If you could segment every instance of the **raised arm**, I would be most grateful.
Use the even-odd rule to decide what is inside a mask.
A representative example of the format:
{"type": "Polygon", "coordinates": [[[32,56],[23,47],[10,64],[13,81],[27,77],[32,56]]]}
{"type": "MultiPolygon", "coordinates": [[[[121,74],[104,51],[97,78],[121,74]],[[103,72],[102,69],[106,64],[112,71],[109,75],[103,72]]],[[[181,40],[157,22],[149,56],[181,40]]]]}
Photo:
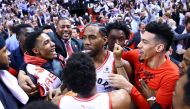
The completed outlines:
{"type": "Polygon", "coordinates": [[[132,69],[128,61],[126,61],[122,59],[121,60],[122,54],[122,49],[123,51],[122,47],[117,44],[115,44],[113,52],[114,54],[114,61],[115,59],[114,63],[115,71],[114,69],[115,73],[115,74],[119,74],[124,76],[128,81],[129,79],[128,75],[131,75],[132,71],[132,69]]]}
{"type": "Polygon", "coordinates": [[[147,22],[151,22],[150,21],[152,17],[152,16],[149,10],[145,7],[144,7],[146,12],[148,13],[147,22]]]}

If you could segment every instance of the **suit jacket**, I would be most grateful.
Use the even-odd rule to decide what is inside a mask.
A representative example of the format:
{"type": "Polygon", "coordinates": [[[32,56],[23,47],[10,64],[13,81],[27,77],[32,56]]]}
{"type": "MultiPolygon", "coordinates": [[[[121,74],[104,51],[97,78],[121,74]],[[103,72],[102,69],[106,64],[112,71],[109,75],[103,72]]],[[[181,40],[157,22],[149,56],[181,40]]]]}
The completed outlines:
{"type": "Polygon", "coordinates": [[[178,32],[173,31],[174,35],[174,40],[177,41],[181,40],[188,39],[190,38],[190,33],[180,34],[176,33],[178,32]]]}
{"type": "Polygon", "coordinates": [[[127,47],[128,46],[129,46],[133,44],[134,43],[135,44],[135,48],[137,48],[137,45],[140,43],[141,37],[140,31],[139,31],[135,33],[134,34],[134,35],[132,39],[128,41],[127,47]]]}
{"type": "Polygon", "coordinates": [[[174,32],[174,37],[175,35],[174,40],[177,41],[175,40],[179,41],[177,40],[183,40],[184,42],[184,48],[187,49],[190,47],[190,32],[183,34],[182,34],[185,29],[185,26],[178,26],[178,27],[174,32]]]}
{"type": "MultiPolygon", "coordinates": [[[[56,52],[60,54],[65,58],[67,57],[67,52],[66,51],[65,44],[64,43],[58,35],[59,34],[54,34],[54,36],[50,38],[52,39],[52,40],[55,44],[56,48],[56,52]]],[[[82,42],[75,39],[71,38],[71,46],[74,52],[78,52],[83,50],[84,47],[82,42]]]]}
{"type": "Polygon", "coordinates": [[[185,26],[184,25],[180,25],[176,27],[178,28],[175,29],[175,32],[179,33],[177,34],[182,34],[185,28],[185,26]]]}
{"type": "MultiPolygon", "coordinates": [[[[180,62],[182,60],[182,56],[184,55],[180,55],[176,53],[178,41],[186,39],[189,37],[189,33],[182,34],[185,29],[185,26],[181,25],[179,25],[175,30],[174,32],[173,30],[174,36],[174,42],[172,46],[173,51],[171,56],[169,56],[173,59],[175,59],[175,60],[180,62]]],[[[185,50],[187,48],[186,44],[184,44],[185,50]]]]}

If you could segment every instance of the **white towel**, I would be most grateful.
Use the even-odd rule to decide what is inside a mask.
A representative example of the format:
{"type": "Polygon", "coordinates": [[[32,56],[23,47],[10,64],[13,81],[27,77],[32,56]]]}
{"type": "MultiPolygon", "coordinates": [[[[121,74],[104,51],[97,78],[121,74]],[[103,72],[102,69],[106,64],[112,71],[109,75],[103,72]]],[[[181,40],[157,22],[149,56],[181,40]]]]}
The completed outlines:
{"type": "Polygon", "coordinates": [[[18,82],[16,78],[7,71],[5,70],[0,70],[0,78],[2,81],[10,91],[14,97],[18,99],[21,103],[26,104],[28,102],[29,98],[28,96],[18,84],[18,82]]]}
{"type": "Polygon", "coordinates": [[[39,66],[31,64],[27,64],[26,68],[29,74],[30,74],[37,78],[37,83],[39,86],[39,90],[40,94],[42,97],[47,95],[48,91],[51,89],[55,89],[61,86],[61,82],[62,83],[60,79],[56,76],[47,70],[39,66]]]}
{"type": "Polygon", "coordinates": [[[2,103],[1,102],[0,100],[0,109],[4,109],[4,107],[2,103]]]}

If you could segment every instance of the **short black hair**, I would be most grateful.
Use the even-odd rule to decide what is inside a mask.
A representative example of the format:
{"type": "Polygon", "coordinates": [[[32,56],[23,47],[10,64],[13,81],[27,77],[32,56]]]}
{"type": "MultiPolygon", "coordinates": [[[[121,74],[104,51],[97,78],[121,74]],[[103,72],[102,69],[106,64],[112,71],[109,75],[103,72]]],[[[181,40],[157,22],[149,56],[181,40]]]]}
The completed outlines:
{"type": "Polygon", "coordinates": [[[187,82],[184,86],[184,90],[183,101],[185,105],[190,106],[190,101],[189,103],[190,99],[190,92],[189,94],[190,86],[190,65],[188,66],[187,75],[187,82]]]}
{"type": "Polygon", "coordinates": [[[41,29],[43,30],[48,29],[52,29],[51,25],[48,25],[46,24],[42,26],[41,29]]]}
{"type": "Polygon", "coordinates": [[[44,32],[40,29],[37,30],[36,30],[33,32],[29,33],[28,37],[26,38],[24,46],[25,46],[26,50],[29,55],[35,56],[35,53],[31,50],[35,47],[36,43],[36,39],[44,32]]]}
{"type": "Polygon", "coordinates": [[[185,24],[186,26],[189,22],[190,24],[190,20],[189,16],[186,20],[185,18],[185,24]]]}
{"type": "Polygon", "coordinates": [[[69,18],[65,17],[58,17],[57,25],[60,21],[65,20],[67,20],[71,22],[71,25],[73,23],[69,18]]]}
{"type": "Polygon", "coordinates": [[[164,23],[159,23],[161,22],[152,21],[154,22],[149,22],[151,23],[147,24],[145,29],[149,32],[155,34],[156,38],[155,36],[156,40],[160,41],[159,40],[163,42],[165,45],[165,50],[168,51],[170,47],[173,43],[174,34],[173,33],[171,29],[168,24],[164,23]]]}
{"type": "Polygon", "coordinates": [[[39,101],[35,101],[28,104],[21,109],[58,109],[60,108],[56,105],[50,102],[43,100],[37,100],[39,101]]]}
{"type": "Polygon", "coordinates": [[[107,33],[108,35],[111,31],[112,30],[114,29],[121,30],[125,33],[126,37],[126,39],[129,39],[130,33],[131,33],[129,28],[125,23],[117,21],[116,21],[112,23],[108,23],[106,26],[107,32],[109,33],[107,33]]]}
{"type": "Polygon", "coordinates": [[[105,26],[99,23],[91,22],[92,23],[88,23],[85,27],[84,30],[89,26],[94,26],[99,28],[99,32],[103,37],[107,37],[107,30],[105,26]]]}
{"type": "Polygon", "coordinates": [[[32,29],[32,26],[28,24],[19,24],[15,26],[15,30],[17,30],[15,32],[17,36],[21,36],[19,35],[23,34],[24,29],[28,27],[31,27],[32,29]]]}
{"type": "Polygon", "coordinates": [[[76,30],[77,33],[80,33],[80,29],[76,27],[72,28],[72,29],[76,30]]]}
{"type": "Polygon", "coordinates": [[[92,60],[89,56],[90,55],[85,54],[81,52],[77,53],[75,53],[71,55],[71,56],[68,60],[65,67],[63,77],[65,81],[65,82],[72,91],[79,94],[84,96],[88,96],[95,86],[96,82],[96,71],[95,66],[92,60]]]}

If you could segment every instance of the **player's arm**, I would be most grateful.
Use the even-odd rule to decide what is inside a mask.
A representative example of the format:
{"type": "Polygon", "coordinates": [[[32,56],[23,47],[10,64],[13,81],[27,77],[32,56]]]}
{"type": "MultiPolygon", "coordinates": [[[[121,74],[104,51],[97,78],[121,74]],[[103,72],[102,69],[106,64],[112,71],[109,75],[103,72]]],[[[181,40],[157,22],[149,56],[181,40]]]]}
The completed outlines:
{"type": "Polygon", "coordinates": [[[124,89],[118,89],[120,90],[115,90],[109,93],[109,95],[111,99],[112,108],[115,109],[131,109],[131,98],[129,94],[128,95],[128,91],[127,93],[124,89]]]}
{"type": "Polygon", "coordinates": [[[29,96],[35,94],[37,91],[37,89],[35,85],[32,81],[28,75],[26,75],[26,73],[22,70],[20,70],[18,74],[18,83],[19,85],[29,96]]]}
{"type": "Polygon", "coordinates": [[[127,80],[129,80],[128,75],[129,74],[131,74],[132,70],[130,64],[126,61],[122,59],[121,60],[122,54],[122,50],[123,50],[120,45],[115,44],[113,54],[114,52],[114,69],[115,67],[114,73],[117,74],[123,75],[127,80]]]}
{"type": "Polygon", "coordinates": [[[115,70],[114,69],[115,72],[113,73],[123,75],[128,81],[129,79],[128,75],[129,76],[130,76],[132,72],[132,70],[130,65],[127,61],[120,59],[122,60],[115,60],[115,66],[114,64],[115,70]]]}
{"type": "Polygon", "coordinates": [[[131,97],[135,103],[138,107],[140,109],[149,109],[150,107],[150,106],[146,100],[146,99],[133,85],[121,75],[115,74],[110,74],[109,77],[109,82],[111,86],[116,87],[121,89],[125,89],[127,93],[128,92],[131,96],[131,97]]]}

